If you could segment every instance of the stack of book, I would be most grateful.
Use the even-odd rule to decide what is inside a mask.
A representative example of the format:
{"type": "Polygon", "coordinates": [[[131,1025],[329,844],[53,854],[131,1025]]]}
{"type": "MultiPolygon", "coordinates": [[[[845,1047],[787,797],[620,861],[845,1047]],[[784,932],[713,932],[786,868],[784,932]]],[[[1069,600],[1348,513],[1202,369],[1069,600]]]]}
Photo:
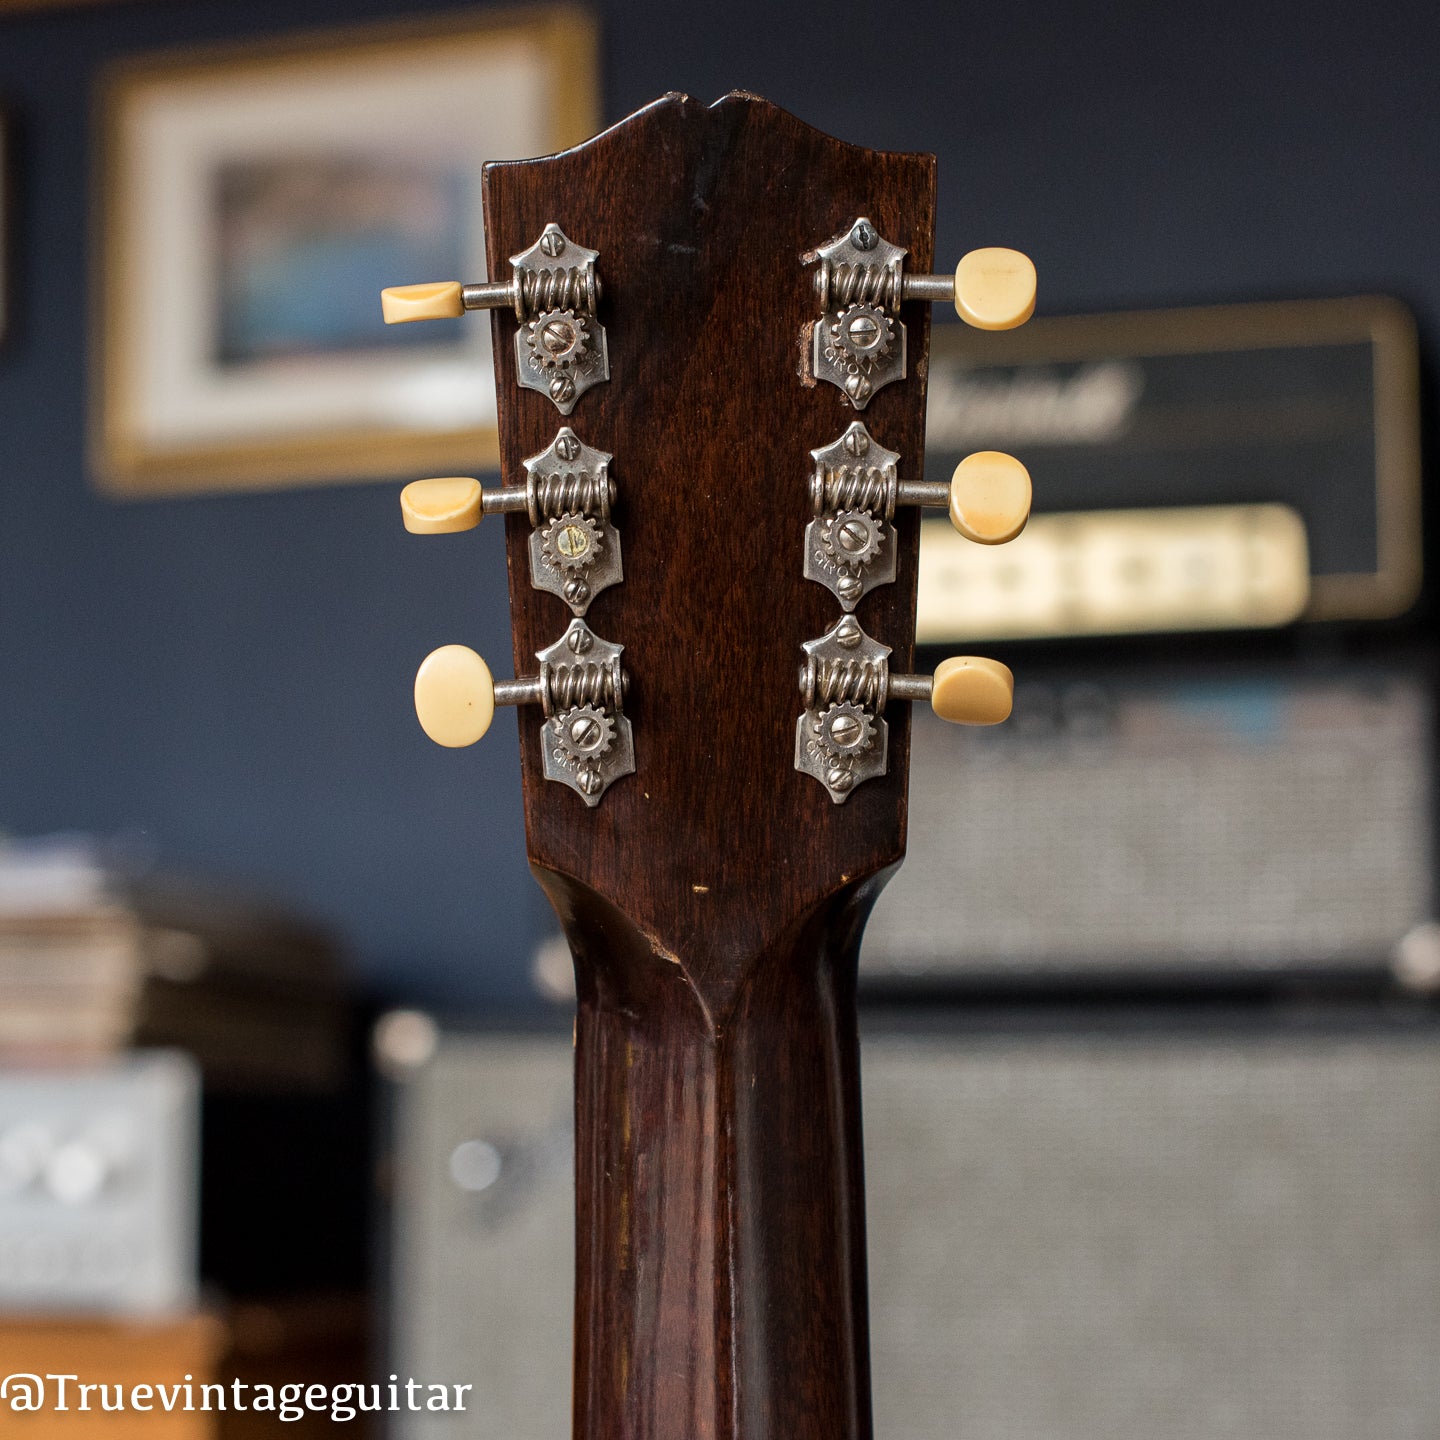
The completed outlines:
{"type": "Polygon", "coordinates": [[[136,876],[101,860],[93,848],[73,841],[0,845],[0,1066],[72,1064],[99,1060],[138,1046],[178,1047],[196,1057],[210,1091],[331,1089],[348,1068],[350,1019],[336,946],[327,933],[275,907],[148,874],[136,876]]]}

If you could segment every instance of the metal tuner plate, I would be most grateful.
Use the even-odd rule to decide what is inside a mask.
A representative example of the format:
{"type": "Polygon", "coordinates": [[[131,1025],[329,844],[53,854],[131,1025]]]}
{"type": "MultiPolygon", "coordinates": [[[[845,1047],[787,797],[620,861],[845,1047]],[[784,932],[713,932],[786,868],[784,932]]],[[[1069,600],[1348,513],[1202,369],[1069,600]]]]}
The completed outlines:
{"type": "Polygon", "coordinates": [[[801,691],[805,709],[796,721],[795,769],[822,782],[834,803],[843,803],[856,785],[887,773],[888,728],[881,712],[885,703],[890,648],[869,637],[853,616],[845,615],[825,636],[802,643],[807,658],[802,670],[801,691]]]}
{"type": "Polygon", "coordinates": [[[902,266],[906,251],[882,238],[868,219],[860,216],[846,232],[818,249],[817,287],[823,312],[813,331],[812,367],[815,378],[839,387],[856,410],[863,409],[877,390],[906,376],[906,330],[898,315],[902,290],[902,266]]]}
{"type": "Polygon", "coordinates": [[[577,616],[583,616],[595,594],[624,580],[620,536],[610,516],[611,481],[608,472],[613,456],[583,443],[569,426],[560,429],[551,445],[543,452],[523,461],[527,476],[527,500],[533,529],[528,541],[532,587],[560,596],[577,616]]]}
{"type": "Polygon", "coordinates": [[[581,393],[610,379],[606,333],[596,314],[600,289],[595,267],[599,252],[574,243],[552,222],[529,249],[511,258],[517,289],[517,312],[520,322],[515,338],[518,384],[546,395],[563,415],[570,415],[581,393]]]}
{"type": "Polygon", "coordinates": [[[538,653],[546,717],[541,726],[544,778],[568,785],[593,808],[610,784],[636,770],[631,722],[623,714],[624,679],[620,662],[624,646],[603,640],[577,617],[558,641],[538,653]]]}
{"type": "Polygon", "coordinates": [[[848,613],[870,589],[895,582],[897,554],[895,531],[890,519],[895,503],[899,455],[878,444],[858,419],[834,443],[811,451],[813,466],[809,487],[813,517],[806,526],[803,576],[829,588],[848,613]]]}

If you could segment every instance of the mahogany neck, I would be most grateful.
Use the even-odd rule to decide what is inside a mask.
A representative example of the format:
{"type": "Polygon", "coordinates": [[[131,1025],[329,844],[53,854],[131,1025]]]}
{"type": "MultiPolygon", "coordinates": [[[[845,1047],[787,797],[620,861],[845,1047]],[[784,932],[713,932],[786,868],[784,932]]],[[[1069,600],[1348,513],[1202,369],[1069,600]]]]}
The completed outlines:
{"type": "MultiPolygon", "coordinates": [[[[809,374],[821,311],[815,283],[817,249],[866,216],[921,275],[933,263],[934,157],[865,151],[825,136],[758,98],[737,92],[709,106],[672,94],[578,149],[544,159],[490,164],[485,171],[486,248],[493,277],[552,224],[597,255],[610,378],[581,395],[570,421],[578,438],[612,457],[624,580],[595,595],[586,624],[623,648],[636,767],[592,808],[543,777],[552,737],[538,717],[520,724],[528,857],[565,926],[578,967],[576,1440],[870,1440],[870,1416],[855,976],[860,929],[876,892],[904,853],[909,720],[905,705],[889,711],[887,767],[840,804],[796,764],[803,643],[836,625],[837,596],[804,573],[813,450],[834,443],[857,415],[844,391],[809,374]]],[[[517,383],[533,335],[500,309],[492,314],[503,479],[523,486],[527,461],[554,443],[560,418],[548,395],[517,383]]],[[[928,306],[912,299],[901,306],[910,379],[882,387],[865,405],[865,423],[917,479],[922,470],[928,306]]],[[[896,580],[865,595],[864,624],[903,674],[913,654],[918,514],[907,506],[893,521],[896,580]]],[[[516,674],[525,675],[568,624],[560,599],[531,588],[529,516],[506,516],[516,674]]]]}
{"type": "Polygon", "coordinates": [[[659,954],[619,913],[573,895],[555,899],[563,916],[569,913],[580,978],[576,1047],[577,1298],[574,1391],[574,1440],[867,1440],[871,1433],[859,1068],[855,983],[859,931],[878,884],[849,894],[792,929],[749,975],[725,1014],[712,1014],[686,979],[689,958],[659,954]],[[604,936],[604,965],[588,964],[580,933],[604,936]]]}

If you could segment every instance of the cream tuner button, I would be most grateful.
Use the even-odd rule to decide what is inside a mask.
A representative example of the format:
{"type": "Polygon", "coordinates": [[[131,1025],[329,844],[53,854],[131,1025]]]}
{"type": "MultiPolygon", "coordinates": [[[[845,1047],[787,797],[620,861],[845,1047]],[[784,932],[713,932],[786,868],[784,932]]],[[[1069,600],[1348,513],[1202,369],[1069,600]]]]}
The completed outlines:
{"type": "Polygon", "coordinates": [[[416,713],[422,727],[430,739],[443,746],[457,748],[474,744],[486,733],[492,721],[495,708],[495,686],[489,667],[476,652],[462,645],[452,644],[438,648],[423,661],[416,675],[414,692],[416,713]]]}
{"type": "Polygon", "coordinates": [[[986,658],[965,656],[949,658],[941,662],[934,673],[930,698],[933,710],[942,720],[963,725],[992,725],[1008,719],[1012,709],[1014,684],[1013,673],[1002,663],[986,658]]]}
{"type": "Polygon", "coordinates": [[[1030,476],[1024,465],[1013,457],[998,451],[975,452],[962,460],[953,472],[949,495],[949,513],[952,525],[963,536],[980,544],[997,545],[1014,539],[1021,533],[1029,517],[1032,492],[1030,476]]]}
{"type": "Polygon", "coordinates": [[[382,315],[386,324],[445,318],[459,318],[464,312],[465,306],[460,281],[446,281],[407,285],[387,288],[381,291],[382,315]]]}
{"type": "Polygon", "coordinates": [[[1035,266],[1027,256],[1015,250],[991,247],[971,251],[960,260],[955,273],[954,300],[959,317],[973,327],[985,330],[1004,330],[1017,327],[1030,318],[1035,308],[1037,282],[1035,266]]]}
{"type": "Polygon", "coordinates": [[[442,477],[415,481],[406,485],[401,494],[402,515],[406,531],[417,534],[455,533],[471,529],[480,523],[483,511],[482,487],[476,479],[465,477],[442,477]]]}

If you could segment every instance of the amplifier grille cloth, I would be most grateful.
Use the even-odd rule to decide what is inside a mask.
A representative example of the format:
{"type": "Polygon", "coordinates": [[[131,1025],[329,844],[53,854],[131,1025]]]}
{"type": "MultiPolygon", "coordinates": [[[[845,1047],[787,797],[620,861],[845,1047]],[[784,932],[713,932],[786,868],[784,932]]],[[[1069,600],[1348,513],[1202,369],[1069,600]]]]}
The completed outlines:
{"type": "Polygon", "coordinates": [[[1221,965],[1242,969],[1386,961],[1399,938],[1428,915],[1431,883],[1428,706],[1419,688],[1396,682],[1365,687],[1234,684],[1111,693],[1092,685],[1018,691],[1015,720],[993,732],[959,730],[915,706],[908,859],[877,905],[866,934],[861,966],[868,975],[1221,965]]]}
{"type": "MultiPolygon", "coordinates": [[[[864,1046],[876,1440],[1435,1440],[1440,1417],[1440,1047],[1413,1038],[916,1038],[883,1033],[864,1046]]],[[[568,1435],[571,1212],[567,1122],[571,1049],[561,1041],[452,1039],[402,1097],[398,1151],[396,1363],[412,1375],[476,1385],[477,1406],[465,1417],[412,1417],[402,1435],[552,1440],[568,1435]],[[500,1180],[480,1194],[459,1191],[446,1168],[456,1145],[487,1138],[505,1157],[500,1180]]]]}

